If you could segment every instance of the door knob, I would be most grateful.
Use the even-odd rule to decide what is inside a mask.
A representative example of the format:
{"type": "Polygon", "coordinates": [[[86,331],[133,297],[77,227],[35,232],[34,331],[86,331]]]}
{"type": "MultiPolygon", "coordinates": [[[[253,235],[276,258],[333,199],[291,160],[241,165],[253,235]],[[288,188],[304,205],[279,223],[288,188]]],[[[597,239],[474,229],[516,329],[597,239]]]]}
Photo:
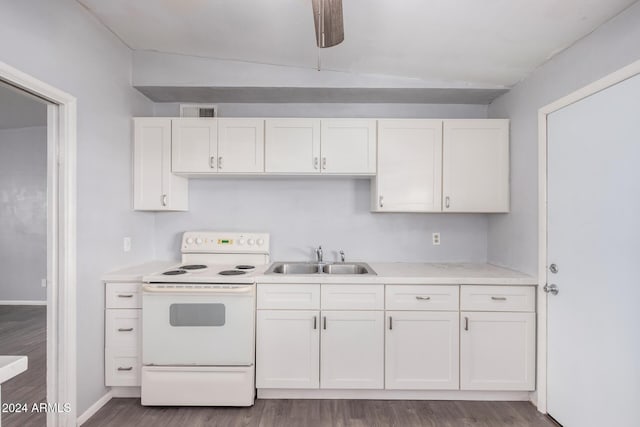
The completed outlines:
{"type": "Polygon", "coordinates": [[[545,285],[543,288],[544,292],[549,293],[553,295],[557,295],[559,291],[557,285],[553,284],[545,284],[545,285]]]}

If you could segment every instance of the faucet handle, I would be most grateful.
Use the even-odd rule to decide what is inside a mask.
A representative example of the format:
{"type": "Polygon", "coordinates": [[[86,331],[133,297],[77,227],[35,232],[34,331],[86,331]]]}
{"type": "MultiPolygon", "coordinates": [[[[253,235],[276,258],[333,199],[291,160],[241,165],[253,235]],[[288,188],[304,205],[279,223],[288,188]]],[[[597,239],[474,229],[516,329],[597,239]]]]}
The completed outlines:
{"type": "Polygon", "coordinates": [[[343,263],[345,262],[345,254],[344,250],[340,250],[339,252],[342,264],[343,263]]]}

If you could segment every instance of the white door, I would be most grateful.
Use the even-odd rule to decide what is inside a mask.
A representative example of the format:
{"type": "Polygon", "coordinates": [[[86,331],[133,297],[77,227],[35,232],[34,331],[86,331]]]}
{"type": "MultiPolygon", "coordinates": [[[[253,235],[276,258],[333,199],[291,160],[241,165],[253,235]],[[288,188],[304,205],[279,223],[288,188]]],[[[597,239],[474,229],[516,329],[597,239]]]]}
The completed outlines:
{"type": "Polygon", "coordinates": [[[374,211],[431,212],[441,212],[442,168],[442,120],[405,119],[407,120],[378,120],[377,170],[374,211]]]}
{"type": "Polygon", "coordinates": [[[384,315],[382,311],[322,311],[321,356],[321,379],[320,384],[322,389],[382,389],[384,377],[384,315]]]}
{"type": "Polygon", "coordinates": [[[320,316],[319,311],[271,310],[257,310],[256,383],[256,388],[301,388],[310,389],[319,387],[319,361],[320,343],[319,338],[320,316]]]}
{"type": "Polygon", "coordinates": [[[413,389],[432,390],[459,389],[459,312],[409,311],[386,311],[387,320],[385,354],[385,389],[392,389],[409,390],[413,389]]]}
{"type": "Polygon", "coordinates": [[[459,120],[444,120],[443,145],[443,211],[454,212],[509,212],[509,121],[500,119],[477,119],[473,120],[461,119],[459,120]]]}
{"type": "Polygon", "coordinates": [[[547,412],[566,427],[617,426],[640,426],[640,332],[638,328],[638,307],[640,296],[640,76],[636,76],[549,115],[548,122],[548,265],[557,264],[557,274],[547,273],[547,282],[556,284],[559,290],[558,295],[548,295],[548,337],[547,412]]]}
{"type": "Polygon", "coordinates": [[[222,118],[218,120],[218,172],[223,173],[251,173],[264,172],[264,119],[238,118],[222,118]]]}
{"type": "Polygon", "coordinates": [[[348,174],[375,174],[376,170],[376,120],[364,119],[322,119],[321,124],[321,168],[323,173],[348,174]]]}
{"type": "Polygon", "coordinates": [[[513,312],[461,312],[460,353],[460,389],[465,390],[535,390],[535,313],[513,312]]]}
{"type": "Polygon", "coordinates": [[[320,119],[265,119],[265,171],[269,173],[320,173],[320,119]]]}
{"type": "Polygon", "coordinates": [[[208,173],[217,171],[217,142],[218,136],[217,123],[217,119],[193,118],[180,118],[178,119],[172,119],[172,169],[173,173],[208,173]]]}

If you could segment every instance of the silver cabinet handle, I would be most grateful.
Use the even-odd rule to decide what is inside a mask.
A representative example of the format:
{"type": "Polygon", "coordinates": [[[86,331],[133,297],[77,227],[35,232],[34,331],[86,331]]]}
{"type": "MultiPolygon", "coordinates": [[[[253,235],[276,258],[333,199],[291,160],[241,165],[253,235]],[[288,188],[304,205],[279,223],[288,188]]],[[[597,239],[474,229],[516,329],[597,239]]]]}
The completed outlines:
{"type": "Polygon", "coordinates": [[[384,205],[384,198],[381,194],[379,197],[379,207],[383,207],[384,205]]]}
{"type": "Polygon", "coordinates": [[[322,157],[322,169],[325,170],[326,170],[327,166],[327,161],[326,157],[322,157]]]}
{"type": "Polygon", "coordinates": [[[464,330],[467,331],[469,330],[469,319],[468,317],[464,317],[465,321],[464,330]]]}
{"type": "Polygon", "coordinates": [[[549,293],[553,295],[557,295],[559,292],[559,290],[556,284],[545,284],[545,285],[543,288],[544,292],[549,293]]]}
{"type": "Polygon", "coordinates": [[[317,328],[317,316],[313,316],[313,329],[316,330],[317,328]]]}
{"type": "Polygon", "coordinates": [[[445,206],[446,208],[450,208],[450,198],[451,197],[447,196],[445,198],[445,206]]]}
{"type": "Polygon", "coordinates": [[[393,325],[392,316],[389,316],[389,330],[392,330],[393,329],[393,325]]]}
{"type": "Polygon", "coordinates": [[[210,158],[209,165],[211,169],[215,169],[216,167],[216,158],[215,156],[211,156],[210,158]]]}
{"type": "Polygon", "coordinates": [[[130,332],[134,330],[134,328],[132,327],[128,328],[118,328],[118,331],[121,332],[130,332]]]}
{"type": "Polygon", "coordinates": [[[163,207],[166,207],[168,203],[168,196],[165,194],[163,194],[161,198],[161,203],[163,207]]]}
{"type": "Polygon", "coordinates": [[[314,157],[313,164],[314,169],[316,169],[317,170],[319,166],[319,159],[318,157],[314,157]]]}
{"type": "Polygon", "coordinates": [[[117,370],[120,371],[132,371],[133,367],[131,366],[127,367],[118,367],[117,370]]]}
{"type": "Polygon", "coordinates": [[[223,165],[223,159],[221,155],[219,158],[218,156],[218,169],[222,169],[223,165]]]}
{"type": "Polygon", "coordinates": [[[491,299],[495,301],[504,301],[508,299],[505,297],[501,297],[491,296],[491,299]]]}
{"type": "Polygon", "coordinates": [[[121,298],[131,298],[135,295],[131,294],[118,294],[118,297],[121,298]]]}
{"type": "Polygon", "coordinates": [[[419,300],[429,300],[432,298],[429,296],[416,296],[416,299],[419,300]]]}
{"type": "Polygon", "coordinates": [[[327,321],[326,316],[323,316],[323,329],[326,330],[327,328],[327,321]]]}

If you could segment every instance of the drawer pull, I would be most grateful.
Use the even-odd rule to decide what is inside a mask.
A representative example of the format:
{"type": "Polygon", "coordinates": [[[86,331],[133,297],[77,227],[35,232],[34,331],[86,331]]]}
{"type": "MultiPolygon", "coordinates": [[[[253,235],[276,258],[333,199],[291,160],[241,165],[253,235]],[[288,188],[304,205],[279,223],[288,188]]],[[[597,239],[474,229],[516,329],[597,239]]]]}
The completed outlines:
{"type": "Polygon", "coordinates": [[[416,296],[416,299],[419,300],[429,300],[432,298],[429,296],[416,296]]]}
{"type": "Polygon", "coordinates": [[[135,295],[131,294],[118,294],[118,297],[121,298],[131,298],[135,295]]]}
{"type": "Polygon", "coordinates": [[[132,371],[133,369],[133,367],[131,366],[127,367],[118,367],[117,370],[120,371],[132,371]]]}
{"type": "Polygon", "coordinates": [[[134,328],[132,327],[128,328],[118,328],[118,331],[121,332],[130,332],[134,330],[134,328]]]}
{"type": "Polygon", "coordinates": [[[495,301],[505,301],[508,299],[505,297],[500,297],[492,296],[491,299],[495,301]]]}

